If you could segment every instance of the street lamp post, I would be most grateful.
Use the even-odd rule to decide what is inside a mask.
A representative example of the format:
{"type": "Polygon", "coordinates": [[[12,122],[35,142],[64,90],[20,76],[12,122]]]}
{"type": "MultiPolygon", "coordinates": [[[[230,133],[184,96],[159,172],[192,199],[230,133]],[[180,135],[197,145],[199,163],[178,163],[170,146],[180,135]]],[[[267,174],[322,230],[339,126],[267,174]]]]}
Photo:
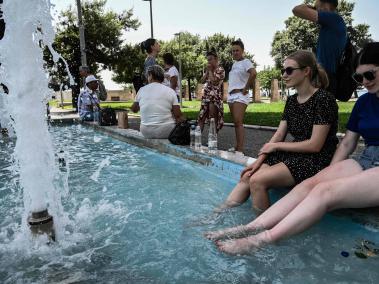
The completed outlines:
{"type": "Polygon", "coordinates": [[[153,21],[152,6],[152,0],[144,0],[142,1],[146,1],[150,2],[150,15],[151,31],[151,38],[154,38],[153,31],[153,21]]]}
{"type": "Polygon", "coordinates": [[[180,105],[182,108],[183,104],[182,87],[182,61],[181,56],[182,58],[181,51],[181,32],[173,34],[176,36],[178,36],[179,42],[179,89],[180,105]]]}
{"type": "Polygon", "coordinates": [[[79,0],[77,0],[78,19],[79,31],[80,42],[81,58],[81,62],[82,66],[87,66],[86,48],[85,39],[85,29],[83,23],[82,16],[81,1],[79,0]]]}

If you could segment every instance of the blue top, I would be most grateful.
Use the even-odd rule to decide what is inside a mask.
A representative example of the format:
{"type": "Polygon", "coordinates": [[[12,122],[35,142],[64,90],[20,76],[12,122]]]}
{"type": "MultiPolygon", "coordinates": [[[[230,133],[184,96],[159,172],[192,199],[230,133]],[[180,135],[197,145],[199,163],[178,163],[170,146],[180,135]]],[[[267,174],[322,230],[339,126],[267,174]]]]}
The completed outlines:
{"type": "Polygon", "coordinates": [[[346,45],[347,39],[347,31],[346,26],[343,19],[340,15],[335,12],[330,12],[318,11],[318,22],[321,27],[318,40],[317,47],[317,60],[324,68],[330,75],[330,73],[335,74],[336,72],[336,66],[343,52],[346,45]]]}
{"type": "Polygon", "coordinates": [[[379,146],[379,98],[374,94],[367,93],[359,97],[353,109],[347,125],[347,129],[351,131],[355,132],[361,135],[364,139],[367,146],[379,146]]]}

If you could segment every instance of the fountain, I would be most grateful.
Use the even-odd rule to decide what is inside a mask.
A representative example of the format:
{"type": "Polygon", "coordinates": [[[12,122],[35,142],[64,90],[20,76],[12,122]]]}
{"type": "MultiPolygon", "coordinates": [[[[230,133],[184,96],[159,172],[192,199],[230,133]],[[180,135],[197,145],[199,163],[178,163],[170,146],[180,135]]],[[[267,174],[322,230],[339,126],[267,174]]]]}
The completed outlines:
{"type": "Polygon", "coordinates": [[[54,217],[58,215],[61,207],[59,198],[56,194],[54,183],[54,177],[56,170],[52,144],[45,117],[45,102],[51,93],[48,87],[48,77],[44,69],[43,50],[46,45],[52,51],[51,45],[54,38],[54,33],[50,11],[52,6],[49,0],[35,0],[31,1],[17,0],[5,0],[2,6],[3,18],[6,24],[4,37],[0,42],[0,83],[4,84],[9,90],[8,94],[2,93],[0,103],[2,109],[6,108],[6,115],[10,118],[11,124],[17,138],[14,154],[14,159],[18,167],[20,179],[20,185],[23,191],[25,212],[23,227],[27,228],[26,224],[30,226],[31,232],[36,235],[46,235],[51,240],[55,240],[55,234],[56,226],[53,222],[54,217]]]}

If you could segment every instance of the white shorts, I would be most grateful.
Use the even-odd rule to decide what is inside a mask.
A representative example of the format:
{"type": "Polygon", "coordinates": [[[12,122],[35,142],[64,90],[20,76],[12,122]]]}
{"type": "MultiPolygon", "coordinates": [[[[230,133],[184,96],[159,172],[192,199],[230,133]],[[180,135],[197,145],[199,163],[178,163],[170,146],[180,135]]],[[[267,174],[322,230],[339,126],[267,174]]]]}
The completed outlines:
{"type": "Polygon", "coordinates": [[[228,104],[232,104],[236,102],[242,103],[248,105],[251,101],[248,94],[244,96],[242,92],[238,92],[240,93],[228,94],[227,102],[228,104]]]}
{"type": "Polygon", "coordinates": [[[148,126],[141,124],[140,127],[140,131],[145,138],[152,139],[166,139],[170,136],[169,135],[173,129],[176,125],[175,123],[168,123],[170,124],[156,125],[148,125],[148,126]]]}

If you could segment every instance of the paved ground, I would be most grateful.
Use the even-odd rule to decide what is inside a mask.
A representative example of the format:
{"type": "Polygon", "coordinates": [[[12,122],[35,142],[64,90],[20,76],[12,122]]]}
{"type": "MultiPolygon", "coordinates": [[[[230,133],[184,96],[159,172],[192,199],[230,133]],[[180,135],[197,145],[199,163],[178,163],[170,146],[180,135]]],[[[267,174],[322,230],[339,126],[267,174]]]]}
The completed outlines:
{"type": "MultiPolygon", "coordinates": [[[[271,127],[247,126],[245,128],[245,149],[244,154],[251,157],[256,157],[260,149],[264,144],[268,142],[274,133],[275,129],[271,127]]],[[[225,124],[219,133],[218,138],[218,144],[220,150],[227,150],[230,148],[235,146],[235,133],[234,128],[232,124],[225,124]]],[[[78,114],[69,109],[51,108],[51,119],[60,122],[78,120],[79,118],[78,114]]],[[[139,130],[140,120],[139,116],[129,116],[129,127],[132,129],[139,130]]],[[[203,136],[203,144],[205,145],[207,142],[207,134],[208,130],[206,126],[203,136]]],[[[358,152],[361,150],[363,145],[360,145],[358,152]]],[[[287,139],[291,139],[288,136],[287,139]]]]}
{"type": "MultiPolygon", "coordinates": [[[[249,128],[245,128],[246,133],[245,138],[245,150],[244,152],[246,156],[256,157],[260,148],[271,138],[274,132],[273,130],[253,129],[249,128]]],[[[235,132],[233,126],[225,125],[219,133],[218,138],[218,144],[220,150],[227,150],[230,148],[235,146],[235,132]]],[[[129,116],[129,127],[136,130],[139,130],[140,119],[137,117],[129,116]]],[[[207,133],[208,129],[205,127],[203,138],[203,144],[205,145],[207,142],[207,133]]]]}

